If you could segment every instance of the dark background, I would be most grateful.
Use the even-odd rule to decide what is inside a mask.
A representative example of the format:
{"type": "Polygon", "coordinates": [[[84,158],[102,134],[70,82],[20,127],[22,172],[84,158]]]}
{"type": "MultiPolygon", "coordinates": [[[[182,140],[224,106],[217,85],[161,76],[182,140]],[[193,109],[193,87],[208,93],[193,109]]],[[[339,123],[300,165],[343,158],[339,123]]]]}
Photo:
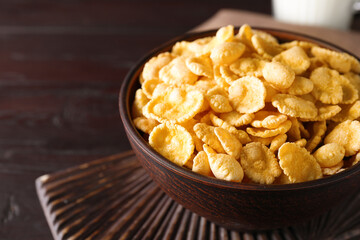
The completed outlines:
{"type": "MultiPolygon", "coordinates": [[[[75,0],[54,1],[47,0],[2,0],[0,4],[0,240],[9,239],[51,239],[51,235],[36,195],[34,181],[39,176],[130,149],[118,114],[117,99],[121,82],[129,68],[145,53],[160,44],[195,27],[210,17],[220,8],[233,8],[271,14],[271,1],[267,0],[177,1],[173,0],[161,1],[75,0]]],[[[357,15],[351,29],[360,31],[360,19],[357,15]]]]}

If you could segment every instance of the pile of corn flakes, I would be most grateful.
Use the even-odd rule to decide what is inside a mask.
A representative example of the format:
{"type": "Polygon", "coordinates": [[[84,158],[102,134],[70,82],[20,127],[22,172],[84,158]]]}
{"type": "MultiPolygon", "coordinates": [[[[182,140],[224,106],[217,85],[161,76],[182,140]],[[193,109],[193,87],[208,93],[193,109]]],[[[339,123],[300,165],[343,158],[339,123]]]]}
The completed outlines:
{"type": "Polygon", "coordinates": [[[353,56],[321,47],[311,42],[297,41],[281,43],[273,36],[263,31],[255,30],[245,23],[235,35],[234,27],[230,25],[220,28],[214,36],[202,38],[190,42],[186,41],[177,42],[170,52],[164,52],[152,58],[145,64],[140,78],[141,88],[136,91],[132,108],[133,122],[138,129],[145,133],[151,146],[164,157],[177,164],[203,175],[234,182],[247,182],[265,184],[284,184],[308,181],[335,174],[358,163],[360,159],[360,102],[359,98],[360,84],[360,63],[353,56]]]}

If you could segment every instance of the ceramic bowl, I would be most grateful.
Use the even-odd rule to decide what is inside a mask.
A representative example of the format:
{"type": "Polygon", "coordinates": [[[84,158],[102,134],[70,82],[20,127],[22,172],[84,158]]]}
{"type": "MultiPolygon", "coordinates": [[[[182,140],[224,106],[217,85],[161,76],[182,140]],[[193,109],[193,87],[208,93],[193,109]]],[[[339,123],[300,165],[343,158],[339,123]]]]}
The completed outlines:
{"type": "MultiPolygon", "coordinates": [[[[119,108],[121,117],[127,136],[138,159],[151,177],[162,189],[167,195],[186,208],[225,228],[237,230],[257,230],[272,229],[297,224],[310,219],[329,210],[348,197],[350,197],[360,189],[360,164],[335,175],[317,180],[302,183],[278,185],[265,185],[245,183],[236,183],[224,181],[200,175],[189,170],[178,166],[163,157],[154,150],[135,127],[132,121],[130,112],[136,89],[140,87],[139,76],[145,63],[153,56],[165,51],[169,51],[175,42],[183,40],[194,40],[202,37],[215,35],[216,30],[185,34],[170,41],[149,53],[135,64],[123,81],[119,97],[119,108]]],[[[300,34],[284,31],[271,29],[255,28],[265,31],[278,38],[280,42],[295,40],[303,40],[313,42],[328,48],[343,51],[345,50],[324,41],[300,34]]]]}

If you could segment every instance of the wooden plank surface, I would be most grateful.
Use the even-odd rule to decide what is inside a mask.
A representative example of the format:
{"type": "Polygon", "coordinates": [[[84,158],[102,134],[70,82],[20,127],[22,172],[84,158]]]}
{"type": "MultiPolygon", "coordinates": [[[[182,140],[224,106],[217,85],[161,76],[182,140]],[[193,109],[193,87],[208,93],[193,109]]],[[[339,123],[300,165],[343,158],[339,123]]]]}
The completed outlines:
{"type": "MultiPolygon", "coordinates": [[[[130,149],[118,114],[117,97],[122,80],[131,65],[145,53],[160,44],[197,26],[215,13],[219,8],[233,8],[271,14],[270,0],[181,1],[169,0],[156,1],[78,0],[57,1],[41,0],[3,0],[0,4],[0,190],[0,240],[27,239],[51,239],[50,232],[36,195],[34,181],[39,176],[130,149]]],[[[353,29],[360,30],[359,17],[354,20],[353,29]]]]}
{"type": "Polygon", "coordinates": [[[228,240],[250,239],[257,240],[332,239],[336,240],[355,239],[360,238],[360,193],[348,197],[329,211],[312,219],[296,225],[261,231],[240,231],[228,230],[209,221],[178,204],[163,192],[151,179],[140,165],[132,151],[113,155],[50,174],[43,175],[36,180],[36,187],[39,198],[54,239],[58,240],[71,239],[75,240],[120,239],[126,240],[145,239],[198,239],[228,240]]]}

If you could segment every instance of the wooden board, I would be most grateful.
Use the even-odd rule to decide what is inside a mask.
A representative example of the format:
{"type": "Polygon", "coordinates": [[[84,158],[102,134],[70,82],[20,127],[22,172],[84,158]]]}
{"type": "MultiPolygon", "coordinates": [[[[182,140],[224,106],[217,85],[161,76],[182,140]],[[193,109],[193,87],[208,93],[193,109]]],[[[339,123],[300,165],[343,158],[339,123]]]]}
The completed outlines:
{"type": "Polygon", "coordinates": [[[276,240],[299,239],[360,239],[360,193],[329,212],[306,223],[282,229],[260,232],[239,232],[227,230],[214,224],[182,207],[167,196],[150,178],[138,162],[133,152],[129,151],[121,154],[115,155],[39,177],[36,181],[36,187],[39,199],[54,239],[215,239],[229,239],[233,240],[242,239],[276,240]]]}

